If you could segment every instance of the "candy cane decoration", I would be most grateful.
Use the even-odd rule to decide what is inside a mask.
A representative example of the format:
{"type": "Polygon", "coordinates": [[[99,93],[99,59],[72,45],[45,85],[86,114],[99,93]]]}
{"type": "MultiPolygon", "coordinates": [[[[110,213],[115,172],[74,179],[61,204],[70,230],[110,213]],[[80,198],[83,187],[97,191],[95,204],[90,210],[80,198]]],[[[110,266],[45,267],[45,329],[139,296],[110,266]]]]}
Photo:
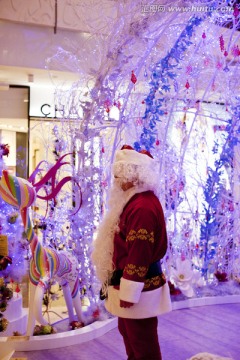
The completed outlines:
{"type": "Polygon", "coordinates": [[[36,319],[42,325],[48,324],[42,314],[42,301],[47,284],[52,279],[56,279],[62,287],[69,315],[69,322],[74,321],[74,307],[79,321],[83,323],[83,319],[79,289],[78,266],[77,259],[71,253],[64,251],[59,251],[43,246],[39,240],[33,229],[33,225],[29,215],[29,208],[33,203],[36,197],[36,193],[34,187],[27,180],[11,175],[4,169],[0,182],[0,195],[4,201],[20,210],[23,223],[32,254],[30,265],[30,290],[29,313],[27,335],[32,335],[36,319]]]}

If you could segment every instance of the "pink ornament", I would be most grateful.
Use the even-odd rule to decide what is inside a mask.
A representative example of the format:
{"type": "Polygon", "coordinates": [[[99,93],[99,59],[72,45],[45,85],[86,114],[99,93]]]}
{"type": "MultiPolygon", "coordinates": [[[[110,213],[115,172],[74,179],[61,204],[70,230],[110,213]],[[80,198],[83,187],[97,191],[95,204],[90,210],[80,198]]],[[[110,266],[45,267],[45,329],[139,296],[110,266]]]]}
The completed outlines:
{"type": "Polygon", "coordinates": [[[181,260],[184,261],[186,260],[185,254],[183,252],[181,255],[181,260]]]}
{"type": "Polygon", "coordinates": [[[132,72],[131,77],[131,81],[134,85],[137,81],[137,79],[136,74],[135,76],[133,69],[132,72]]]}
{"type": "Polygon", "coordinates": [[[161,143],[160,142],[157,138],[156,142],[156,146],[157,146],[161,143]]]}
{"type": "Polygon", "coordinates": [[[185,85],[185,88],[188,89],[190,88],[190,83],[189,85],[188,79],[185,85]]]}
{"type": "Polygon", "coordinates": [[[104,102],[104,107],[106,112],[109,113],[110,111],[111,106],[112,104],[110,100],[111,99],[106,99],[104,102]]]}
{"type": "Polygon", "coordinates": [[[229,211],[232,211],[230,212],[234,211],[234,205],[232,201],[231,201],[229,202],[228,203],[229,207],[229,211]]]}
{"type": "Polygon", "coordinates": [[[104,102],[104,106],[107,107],[111,106],[111,103],[110,99],[106,99],[104,102]]]}
{"type": "Polygon", "coordinates": [[[207,58],[205,59],[204,60],[204,65],[207,66],[210,64],[210,60],[211,59],[207,58]]]}
{"type": "Polygon", "coordinates": [[[204,40],[206,37],[206,36],[205,32],[203,32],[202,37],[204,40]]]}
{"type": "Polygon", "coordinates": [[[102,187],[107,187],[107,181],[105,180],[104,179],[101,183],[102,187]]]}
{"type": "Polygon", "coordinates": [[[233,48],[231,50],[233,56],[236,57],[240,55],[240,51],[238,45],[237,46],[233,46],[233,48]]]}
{"type": "Polygon", "coordinates": [[[188,75],[192,73],[192,66],[190,65],[188,65],[186,69],[186,74],[188,75]]]}
{"type": "Polygon", "coordinates": [[[92,314],[94,319],[98,319],[100,315],[100,312],[98,308],[94,311],[93,310],[93,314],[92,314]]]}
{"type": "Polygon", "coordinates": [[[224,42],[223,35],[221,35],[219,39],[220,43],[220,48],[223,53],[224,50],[224,42]]]}
{"type": "Polygon", "coordinates": [[[222,70],[223,65],[219,60],[216,65],[216,68],[220,70],[221,68],[222,70]]]}
{"type": "Polygon", "coordinates": [[[228,56],[228,53],[225,49],[224,54],[225,57],[228,56]]]}
{"type": "Polygon", "coordinates": [[[235,18],[235,20],[238,16],[240,12],[237,6],[235,6],[234,9],[233,14],[235,18]]]}
{"type": "Polygon", "coordinates": [[[114,102],[113,105],[116,106],[120,111],[121,105],[120,101],[116,101],[118,102],[114,102]]]}

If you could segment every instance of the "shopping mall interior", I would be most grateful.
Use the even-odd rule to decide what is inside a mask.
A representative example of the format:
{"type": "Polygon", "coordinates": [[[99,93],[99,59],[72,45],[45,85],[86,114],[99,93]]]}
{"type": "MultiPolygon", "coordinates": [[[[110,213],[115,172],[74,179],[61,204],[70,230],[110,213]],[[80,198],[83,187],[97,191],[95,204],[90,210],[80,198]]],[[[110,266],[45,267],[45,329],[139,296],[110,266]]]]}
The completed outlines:
{"type": "MultiPolygon", "coordinates": [[[[158,196],[163,208],[168,240],[168,248],[161,265],[166,278],[172,310],[158,316],[158,337],[163,360],[239,360],[240,352],[238,335],[240,303],[240,239],[239,235],[240,215],[240,83],[239,79],[240,57],[240,3],[235,0],[160,0],[0,0],[0,278],[0,360],[19,359],[37,360],[58,359],[152,360],[153,358],[127,356],[123,341],[119,332],[116,314],[108,312],[99,296],[101,284],[92,261],[93,244],[103,217],[108,208],[108,191],[111,185],[114,155],[126,143],[138,153],[142,150],[150,152],[155,160],[158,177],[158,196]],[[64,284],[49,276],[49,266],[39,248],[49,249],[48,255],[53,253],[51,268],[61,261],[61,253],[67,251],[75,260],[69,265],[77,268],[77,287],[72,322],[64,284]],[[47,277],[46,283],[35,276],[42,271],[47,277]],[[79,321],[81,311],[84,315],[84,322],[79,321]],[[37,239],[35,246],[31,245],[32,238],[37,239]],[[30,297],[34,286],[35,297],[30,297]]],[[[67,271],[66,264],[61,279],[67,271]]]]}

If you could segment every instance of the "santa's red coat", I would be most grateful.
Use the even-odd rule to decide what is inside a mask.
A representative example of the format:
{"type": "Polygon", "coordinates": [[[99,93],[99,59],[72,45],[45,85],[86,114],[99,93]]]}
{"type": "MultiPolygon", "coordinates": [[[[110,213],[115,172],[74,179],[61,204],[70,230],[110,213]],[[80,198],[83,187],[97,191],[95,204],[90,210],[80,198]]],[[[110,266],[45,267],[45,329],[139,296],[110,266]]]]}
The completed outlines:
{"type": "Polygon", "coordinates": [[[145,318],[155,316],[171,310],[171,305],[168,284],[162,285],[165,283],[164,276],[158,275],[148,279],[146,277],[147,272],[151,264],[163,258],[166,253],[167,247],[167,238],[166,227],[162,207],[156,195],[151,191],[146,191],[134,195],[125,206],[120,217],[119,230],[115,235],[114,240],[114,244],[113,263],[116,270],[123,270],[123,275],[120,283],[120,287],[109,286],[108,293],[108,298],[105,305],[108,311],[117,316],[129,318],[145,318]],[[126,308],[120,308],[120,299],[126,301],[134,303],[134,307],[126,308]]]}

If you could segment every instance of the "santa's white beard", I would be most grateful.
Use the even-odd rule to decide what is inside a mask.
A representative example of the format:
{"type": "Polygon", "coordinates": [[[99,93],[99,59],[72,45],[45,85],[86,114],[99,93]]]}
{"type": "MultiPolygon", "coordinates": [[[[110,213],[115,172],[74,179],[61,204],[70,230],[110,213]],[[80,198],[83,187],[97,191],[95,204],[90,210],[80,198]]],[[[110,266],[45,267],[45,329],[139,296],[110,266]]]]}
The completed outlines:
{"type": "Polygon", "coordinates": [[[107,200],[108,204],[108,211],[113,210],[115,210],[117,205],[124,201],[124,199],[126,196],[126,192],[124,192],[121,188],[121,184],[122,180],[120,179],[114,179],[113,183],[109,192],[107,200]]]}
{"type": "Polygon", "coordinates": [[[133,195],[139,192],[146,191],[142,188],[138,187],[133,187],[126,191],[123,191],[120,187],[120,183],[118,180],[114,181],[114,182],[108,196],[108,208],[98,229],[96,238],[93,244],[92,261],[96,268],[96,274],[98,278],[102,283],[106,283],[111,277],[114,270],[114,266],[112,262],[113,253],[114,247],[114,237],[115,233],[119,231],[118,222],[119,224],[119,219],[124,207],[133,195]]]}

